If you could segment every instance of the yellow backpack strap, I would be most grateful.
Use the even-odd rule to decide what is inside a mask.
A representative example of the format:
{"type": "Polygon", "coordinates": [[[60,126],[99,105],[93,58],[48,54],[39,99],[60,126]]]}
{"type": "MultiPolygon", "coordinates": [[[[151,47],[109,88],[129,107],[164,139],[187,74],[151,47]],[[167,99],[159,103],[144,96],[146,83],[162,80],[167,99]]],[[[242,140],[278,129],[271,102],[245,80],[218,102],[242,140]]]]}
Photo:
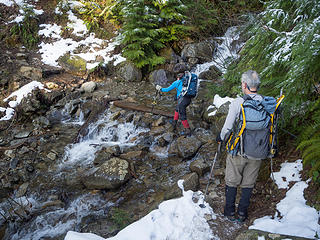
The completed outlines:
{"type": "Polygon", "coordinates": [[[227,150],[231,151],[234,150],[237,145],[237,144],[239,141],[240,137],[243,133],[244,130],[246,126],[246,119],[244,111],[244,108],[242,104],[241,105],[241,110],[243,119],[241,128],[238,134],[233,143],[230,142],[232,138],[232,137],[229,138],[227,146],[227,150]]]}
{"type": "Polygon", "coordinates": [[[270,116],[271,116],[271,123],[270,132],[270,136],[269,140],[270,144],[272,144],[273,134],[273,130],[274,116],[276,111],[280,105],[283,100],[285,96],[283,95],[281,95],[277,100],[277,102],[275,110],[270,116]]]}

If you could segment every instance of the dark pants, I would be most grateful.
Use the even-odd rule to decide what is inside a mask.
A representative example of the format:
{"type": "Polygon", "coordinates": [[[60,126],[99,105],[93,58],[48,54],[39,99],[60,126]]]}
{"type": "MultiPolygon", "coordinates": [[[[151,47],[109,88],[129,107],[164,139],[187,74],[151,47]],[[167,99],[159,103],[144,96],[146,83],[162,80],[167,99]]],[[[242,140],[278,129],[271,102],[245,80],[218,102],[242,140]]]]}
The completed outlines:
{"type": "Polygon", "coordinates": [[[181,121],[186,120],[187,120],[186,111],[187,106],[189,106],[191,102],[191,98],[187,97],[184,96],[184,97],[179,98],[177,101],[176,111],[179,113],[179,117],[181,121]]]}

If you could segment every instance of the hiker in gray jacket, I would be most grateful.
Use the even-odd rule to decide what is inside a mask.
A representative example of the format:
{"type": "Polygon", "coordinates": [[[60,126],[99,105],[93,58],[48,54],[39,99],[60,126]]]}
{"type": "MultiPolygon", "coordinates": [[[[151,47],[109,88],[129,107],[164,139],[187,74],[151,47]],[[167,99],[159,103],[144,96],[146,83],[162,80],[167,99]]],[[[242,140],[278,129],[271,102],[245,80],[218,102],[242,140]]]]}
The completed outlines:
{"type": "MultiPolygon", "coordinates": [[[[224,214],[229,220],[242,222],[246,220],[248,216],[248,209],[253,188],[256,181],[261,163],[261,159],[246,155],[237,153],[235,155],[230,153],[227,154],[226,165],[225,180],[226,184],[225,193],[226,200],[224,210],[224,214]],[[242,189],[241,196],[237,211],[237,215],[235,209],[235,203],[237,192],[237,188],[239,185],[242,189]]],[[[241,105],[244,101],[244,97],[237,97],[230,105],[226,120],[220,134],[217,135],[216,141],[220,142],[226,138],[232,130],[241,114],[241,105]]],[[[257,93],[260,84],[260,80],[257,72],[250,70],[242,74],[241,79],[241,83],[242,91],[245,95],[249,95],[254,100],[263,100],[262,96],[257,93]]]]}

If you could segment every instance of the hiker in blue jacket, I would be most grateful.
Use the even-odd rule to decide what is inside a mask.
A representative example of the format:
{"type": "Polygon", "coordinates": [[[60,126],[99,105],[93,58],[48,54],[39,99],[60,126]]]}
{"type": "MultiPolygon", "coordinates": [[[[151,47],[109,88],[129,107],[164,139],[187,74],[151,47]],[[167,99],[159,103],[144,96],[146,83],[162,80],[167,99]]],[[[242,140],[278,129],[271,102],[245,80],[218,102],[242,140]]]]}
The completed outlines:
{"type": "MultiPolygon", "coordinates": [[[[257,178],[262,159],[249,156],[245,154],[240,154],[238,151],[235,155],[229,152],[227,156],[226,163],[225,181],[226,183],[225,194],[226,200],[224,210],[224,214],[228,219],[233,221],[237,220],[243,222],[248,218],[248,209],[253,188],[257,178]],[[235,203],[237,192],[237,188],[239,185],[242,189],[241,196],[236,215],[235,207],[235,203]]],[[[220,142],[226,138],[232,130],[240,116],[241,112],[241,105],[245,101],[243,97],[237,97],[230,105],[227,117],[221,132],[217,136],[216,141],[220,142]]],[[[260,79],[256,71],[249,70],[241,75],[241,82],[242,92],[247,96],[254,100],[262,101],[263,97],[257,93],[260,83],[260,79]]]]}
{"type": "Polygon", "coordinates": [[[191,102],[191,98],[186,96],[182,96],[181,92],[182,92],[183,85],[183,81],[185,76],[185,72],[184,71],[180,71],[177,75],[177,80],[173,82],[170,86],[166,88],[162,88],[160,85],[156,85],[156,90],[162,92],[168,92],[174,89],[176,89],[176,94],[177,104],[175,110],[173,122],[174,131],[176,129],[177,123],[179,119],[181,120],[184,128],[184,131],[180,134],[182,135],[189,136],[191,135],[191,131],[190,126],[188,122],[186,114],[186,110],[187,106],[189,106],[191,102]]]}

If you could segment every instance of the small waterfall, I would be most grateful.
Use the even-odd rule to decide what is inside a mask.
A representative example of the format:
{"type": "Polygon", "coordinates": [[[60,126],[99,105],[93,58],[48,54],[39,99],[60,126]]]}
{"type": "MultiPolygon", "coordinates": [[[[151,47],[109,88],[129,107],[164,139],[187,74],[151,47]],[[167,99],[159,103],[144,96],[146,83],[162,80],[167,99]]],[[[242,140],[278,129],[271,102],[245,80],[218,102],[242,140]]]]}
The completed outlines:
{"type": "Polygon", "coordinates": [[[78,102],[76,102],[76,104],[72,101],[73,102],[68,102],[64,107],[61,112],[62,118],[61,122],[64,124],[80,125],[80,126],[84,124],[85,120],[84,118],[84,114],[82,110],[79,106],[79,105],[84,103],[83,99],[78,102]],[[75,114],[71,114],[72,112],[76,112],[75,114]]]}
{"type": "Polygon", "coordinates": [[[216,38],[216,40],[220,40],[221,42],[222,43],[218,44],[217,48],[213,57],[213,61],[202,64],[198,64],[195,69],[194,72],[198,75],[203,72],[209,70],[210,66],[215,66],[223,73],[225,73],[229,64],[235,59],[239,58],[238,51],[240,50],[244,43],[238,41],[240,37],[240,34],[238,30],[239,27],[236,26],[228,28],[224,36],[216,38]]]}
{"type": "MultiPolygon", "coordinates": [[[[109,206],[114,204],[107,201],[97,194],[86,194],[80,196],[71,202],[66,208],[62,208],[59,206],[53,206],[54,209],[50,211],[45,211],[46,206],[50,205],[50,203],[55,201],[40,201],[40,197],[31,196],[28,199],[24,198],[24,201],[32,206],[27,210],[30,211],[30,215],[36,215],[37,217],[25,221],[20,225],[14,224],[10,224],[9,227],[10,232],[16,232],[12,236],[8,236],[10,240],[28,240],[33,239],[56,238],[65,234],[68,230],[73,229],[76,231],[80,229],[81,222],[84,217],[91,216],[95,217],[104,216],[109,206]]],[[[17,199],[15,200],[19,202],[21,200],[17,199]]]]}
{"type": "Polygon", "coordinates": [[[130,146],[134,146],[137,140],[140,133],[149,131],[149,129],[145,129],[140,127],[136,127],[133,122],[123,122],[113,121],[109,118],[113,115],[109,112],[106,112],[98,121],[90,125],[88,129],[88,134],[80,140],[80,142],[76,144],[72,144],[66,147],[66,151],[61,164],[60,163],[60,167],[69,166],[78,164],[83,166],[92,164],[95,157],[95,153],[103,147],[108,146],[118,145],[121,149],[130,146]]]}

